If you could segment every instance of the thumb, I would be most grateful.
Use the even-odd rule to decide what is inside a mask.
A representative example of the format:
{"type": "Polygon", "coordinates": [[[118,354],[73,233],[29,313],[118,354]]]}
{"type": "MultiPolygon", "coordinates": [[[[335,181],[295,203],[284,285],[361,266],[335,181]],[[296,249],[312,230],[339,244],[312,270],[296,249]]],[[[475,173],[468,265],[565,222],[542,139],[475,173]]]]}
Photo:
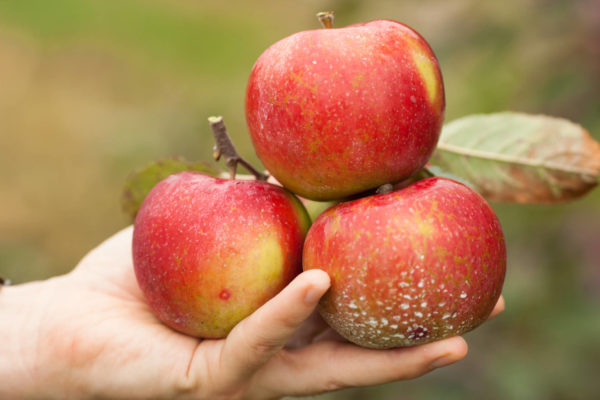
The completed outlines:
{"type": "Polygon", "coordinates": [[[316,269],[301,273],[286,287],[278,294],[241,322],[231,331],[226,340],[221,353],[221,367],[223,372],[230,374],[230,378],[235,380],[248,378],[282,348],[289,338],[304,320],[308,318],[316,306],[319,300],[330,286],[330,279],[327,273],[321,270],[316,269]]]}

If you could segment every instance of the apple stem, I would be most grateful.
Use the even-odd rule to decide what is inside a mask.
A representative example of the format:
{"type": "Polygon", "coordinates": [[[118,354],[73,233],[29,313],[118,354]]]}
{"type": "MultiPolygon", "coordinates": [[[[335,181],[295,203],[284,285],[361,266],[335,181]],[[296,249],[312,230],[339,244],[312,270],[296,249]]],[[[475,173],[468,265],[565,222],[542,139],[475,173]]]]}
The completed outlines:
{"type": "Polygon", "coordinates": [[[333,11],[325,11],[317,13],[317,17],[323,28],[327,29],[331,29],[333,27],[334,13],[333,11]]]}
{"type": "Polygon", "coordinates": [[[239,155],[236,150],[225,126],[222,116],[210,116],[208,120],[215,139],[216,144],[213,148],[213,157],[217,162],[221,156],[224,156],[226,165],[229,170],[231,179],[235,179],[237,167],[238,163],[243,165],[246,169],[254,175],[257,180],[267,181],[268,175],[261,173],[239,155]]]}
{"type": "Polygon", "coordinates": [[[430,171],[427,167],[423,167],[423,168],[413,175],[403,181],[398,182],[393,185],[394,190],[399,190],[404,188],[420,180],[431,177],[436,175],[430,171]]]}
{"type": "Polygon", "coordinates": [[[389,182],[378,187],[376,191],[376,194],[385,194],[394,191],[394,186],[391,184],[389,182]]]}

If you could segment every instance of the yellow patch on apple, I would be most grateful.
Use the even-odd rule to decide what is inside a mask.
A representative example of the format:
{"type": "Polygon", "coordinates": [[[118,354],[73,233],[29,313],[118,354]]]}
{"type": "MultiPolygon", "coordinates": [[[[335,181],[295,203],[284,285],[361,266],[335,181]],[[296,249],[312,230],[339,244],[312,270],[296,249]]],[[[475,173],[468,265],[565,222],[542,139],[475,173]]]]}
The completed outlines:
{"type": "Polygon", "coordinates": [[[252,274],[252,279],[261,282],[276,282],[281,275],[284,263],[284,258],[279,240],[274,232],[266,237],[262,236],[258,238],[258,242],[248,255],[248,264],[254,266],[254,268],[250,268],[243,271],[252,274]]]}
{"type": "Polygon", "coordinates": [[[437,106],[439,102],[439,97],[440,93],[439,88],[439,79],[436,72],[437,68],[433,63],[431,58],[423,50],[422,46],[415,40],[407,40],[412,50],[413,60],[424,83],[424,87],[431,105],[437,106]]]}

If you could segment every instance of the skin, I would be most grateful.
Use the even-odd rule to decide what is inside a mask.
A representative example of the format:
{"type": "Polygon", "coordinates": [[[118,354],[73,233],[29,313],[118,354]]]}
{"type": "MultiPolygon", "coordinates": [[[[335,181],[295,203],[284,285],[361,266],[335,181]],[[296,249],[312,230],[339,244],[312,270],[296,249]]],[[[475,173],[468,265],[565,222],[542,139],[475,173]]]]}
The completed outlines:
{"type": "Polygon", "coordinates": [[[330,200],[342,198],[386,183],[404,180],[425,165],[435,148],[443,121],[445,105],[442,78],[437,60],[425,40],[412,29],[395,21],[380,20],[338,29],[321,29],[296,33],[274,44],[261,55],[252,69],[246,92],[246,119],[257,155],[277,180],[299,196],[315,200],[330,200]]]}
{"type": "Polygon", "coordinates": [[[301,255],[304,238],[309,225],[309,219],[303,206],[293,195],[280,187],[265,182],[219,179],[195,172],[184,172],[171,176],[157,184],[146,198],[136,217],[133,240],[133,258],[137,280],[150,306],[161,320],[180,332],[204,338],[224,338],[233,327],[285,287],[301,270],[301,255]]]}
{"type": "Polygon", "coordinates": [[[305,270],[317,268],[325,270],[332,278],[332,287],[322,300],[320,310],[326,321],[348,340],[367,347],[384,348],[415,345],[462,334],[475,328],[486,320],[500,296],[506,269],[506,249],[500,224],[493,211],[481,196],[462,184],[445,178],[427,178],[398,191],[340,204],[328,210],[316,220],[306,238],[303,260],[305,270]]]}
{"type": "MultiPolygon", "coordinates": [[[[323,323],[313,311],[320,297],[329,287],[329,278],[323,271],[309,271],[301,274],[280,293],[235,327],[225,340],[201,340],[176,332],[158,321],[145,301],[134,276],[131,254],[132,227],[111,237],[87,255],[70,274],[44,281],[5,287],[0,292],[0,399],[83,399],[100,398],[123,399],[273,399],[288,395],[305,396],[352,386],[363,386],[413,378],[462,359],[468,349],[463,339],[457,337],[421,346],[383,351],[366,349],[341,341],[329,330],[323,331],[323,323]]],[[[492,315],[501,312],[505,304],[501,298],[492,315]]]]}

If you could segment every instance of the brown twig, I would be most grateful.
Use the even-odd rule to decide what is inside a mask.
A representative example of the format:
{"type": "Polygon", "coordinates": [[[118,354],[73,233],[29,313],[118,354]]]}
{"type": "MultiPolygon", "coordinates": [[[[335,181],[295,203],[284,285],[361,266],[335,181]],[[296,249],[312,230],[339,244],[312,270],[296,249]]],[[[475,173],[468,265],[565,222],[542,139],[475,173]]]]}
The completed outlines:
{"type": "Polygon", "coordinates": [[[265,181],[268,179],[268,175],[261,173],[239,155],[236,150],[224,124],[223,117],[219,116],[210,116],[208,120],[215,139],[215,145],[213,149],[213,155],[216,161],[217,161],[223,156],[230,173],[230,178],[235,179],[237,164],[240,163],[259,180],[265,181]]]}
{"type": "Polygon", "coordinates": [[[333,11],[325,11],[317,13],[317,17],[323,28],[327,29],[331,29],[333,27],[334,13],[333,11]]]}

